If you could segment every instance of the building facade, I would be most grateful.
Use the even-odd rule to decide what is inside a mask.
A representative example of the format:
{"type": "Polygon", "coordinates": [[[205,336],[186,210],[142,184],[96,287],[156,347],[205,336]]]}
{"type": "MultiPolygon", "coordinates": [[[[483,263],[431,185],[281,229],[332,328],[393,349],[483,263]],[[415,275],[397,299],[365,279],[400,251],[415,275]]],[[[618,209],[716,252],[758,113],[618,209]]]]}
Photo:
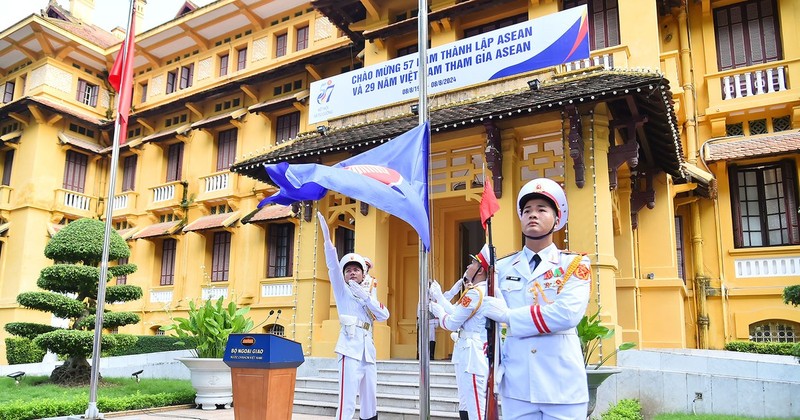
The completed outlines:
{"type": "MultiPolygon", "coordinates": [[[[356,251],[372,259],[380,298],[392,312],[389,320],[375,328],[379,358],[415,357],[419,245],[415,232],[404,222],[369,205],[331,192],[321,201],[257,208],[259,201],[275,192],[262,165],[281,161],[333,164],[390,139],[417,125],[412,101],[396,102],[309,125],[312,82],[417,52],[417,1],[220,0],[198,9],[188,1],[169,22],[136,35],[133,107],[127,143],[121,147],[115,195],[107,198],[115,96],[106,79],[124,34],[92,26],[93,0],[72,0],[69,11],[54,4],[0,32],[0,79],[5,91],[0,113],[3,173],[0,189],[0,324],[28,319],[58,323],[16,305],[16,294],[35,289],[40,268],[53,263],[43,256],[44,245],[64,224],[81,217],[104,218],[106,199],[113,200],[112,224],[128,241],[138,272],[114,281],[143,287],[143,299],[117,306],[140,314],[142,322],[118,332],[159,335],[158,327],[188,309],[188,301],[221,297],[249,306],[258,331],[278,333],[302,343],[307,355],[331,357],[339,328],[314,214],[319,209],[329,220],[339,252],[356,251]]],[[[791,26],[800,14],[800,3],[788,0],[599,0],[467,1],[437,0],[429,5],[429,44],[434,48],[575,7],[586,7],[591,41],[591,58],[431,95],[431,275],[448,287],[464,270],[467,256],[484,242],[477,209],[485,177],[490,176],[502,207],[493,220],[493,240],[501,257],[523,246],[515,210],[516,191],[528,180],[545,175],[563,183],[570,205],[570,224],[557,238],[559,245],[589,254],[594,268],[591,312],[600,307],[603,321],[618,331],[608,345],[634,340],[640,348],[721,348],[731,340],[796,341],[800,311],[782,303],[782,288],[796,283],[800,270],[797,191],[800,100],[792,81],[800,80],[800,41],[791,26]]],[[[435,358],[446,358],[453,349],[447,333],[440,331],[435,358]]],[[[147,13],[146,1],[138,1],[138,13],[147,13]]]]}

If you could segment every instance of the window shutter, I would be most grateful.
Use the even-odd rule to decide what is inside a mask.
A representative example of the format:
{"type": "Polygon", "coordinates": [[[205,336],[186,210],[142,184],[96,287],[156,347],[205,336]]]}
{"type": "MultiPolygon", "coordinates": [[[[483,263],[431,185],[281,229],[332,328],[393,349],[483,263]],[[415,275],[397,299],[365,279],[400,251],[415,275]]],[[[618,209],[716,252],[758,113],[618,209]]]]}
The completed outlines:
{"type": "Polygon", "coordinates": [[[234,128],[220,132],[218,136],[218,150],[216,171],[220,171],[228,169],[234,163],[237,141],[238,129],[234,128]]]}
{"type": "Polygon", "coordinates": [[[168,151],[167,177],[165,182],[172,182],[180,180],[182,169],[183,143],[175,143],[177,144],[170,145],[168,151]]]}
{"type": "Polygon", "coordinates": [[[13,166],[14,150],[13,149],[6,151],[4,159],[3,173],[2,178],[2,185],[6,186],[10,186],[10,181],[11,173],[13,166]]]}
{"type": "Polygon", "coordinates": [[[132,155],[125,157],[123,165],[123,178],[122,191],[131,191],[135,189],[135,179],[137,160],[137,155],[132,155]]]}
{"type": "Polygon", "coordinates": [[[800,243],[800,235],[798,223],[798,207],[796,197],[796,191],[797,179],[794,167],[794,162],[786,160],[781,162],[782,166],[781,172],[783,176],[783,194],[785,202],[789,242],[791,244],[796,244],[800,243]]]}
{"type": "Polygon", "coordinates": [[[76,99],[79,102],[84,102],[84,96],[86,88],[86,81],[79,79],[78,84],[77,90],[76,99]]]}
{"type": "Polygon", "coordinates": [[[172,285],[174,282],[174,277],[176,249],[176,239],[168,238],[163,240],[162,249],[161,274],[160,277],[160,285],[164,286],[167,285],[172,285]]]}
{"type": "Polygon", "coordinates": [[[211,282],[225,281],[229,281],[229,263],[230,253],[231,233],[226,231],[221,232],[215,232],[213,238],[212,273],[211,282]]]}
{"type": "Polygon", "coordinates": [[[83,193],[84,190],[86,171],[88,164],[88,156],[71,150],[67,151],[63,188],[72,191],[83,193]]]}
{"type": "Polygon", "coordinates": [[[734,244],[737,249],[743,246],[743,239],[741,213],[739,205],[740,201],[739,192],[739,184],[738,180],[739,174],[737,165],[731,165],[729,169],[729,174],[731,197],[732,223],[734,230],[733,234],[734,238],[734,244]]]}

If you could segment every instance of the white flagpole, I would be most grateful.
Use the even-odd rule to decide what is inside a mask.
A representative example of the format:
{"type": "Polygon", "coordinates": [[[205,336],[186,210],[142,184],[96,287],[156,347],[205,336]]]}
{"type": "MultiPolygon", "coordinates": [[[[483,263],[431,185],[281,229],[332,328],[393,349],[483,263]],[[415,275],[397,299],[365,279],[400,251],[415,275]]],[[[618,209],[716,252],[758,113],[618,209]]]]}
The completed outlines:
{"type": "MultiPolygon", "coordinates": [[[[112,223],[113,201],[114,196],[119,156],[119,142],[121,126],[119,112],[121,95],[121,89],[126,89],[130,87],[121,84],[120,92],[117,93],[117,115],[112,146],[112,152],[110,166],[110,177],[106,202],[104,238],[98,286],[92,360],[91,365],[90,392],[88,406],[84,418],[89,419],[102,419],[103,415],[99,411],[97,407],[97,392],[99,373],[99,362],[101,350],[101,340],[106,290],[106,283],[108,272],[108,263],[112,223]]],[[[130,39],[127,35],[121,51],[123,55],[123,69],[127,69],[128,51],[128,40],[130,39]]],[[[130,31],[132,21],[134,13],[135,0],[130,0],[130,6],[128,14],[127,30],[130,31]]]]}
{"type": "MultiPolygon", "coordinates": [[[[418,342],[420,366],[420,420],[430,420],[430,381],[429,366],[430,362],[429,345],[429,324],[430,314],[429,310],[428,265],[428,254],[420,240],[419,255],[419,307],[421,308],[419,320],[418,342]]],[[[419,91],[418,113],[420,125],[429,120],[427,89],[427,58],[428,36],[428,0],[419,0],[418,7],[418,15],[419,91]]],[[[429,185],[430,176],[426,173],[427,183],[429,185]]],[[[430,142],[430,131],[427,136],[430,142]]],[[[430,155],[423,158],[430,159],[430,155]]],[[[433,239],[431,234],[431,248],[433,239]]],[[[428,206],[430,206],[430,195],[429,199],[428,206]]],[[[427,192],[430,194],[430,187],[427,192]]]]}

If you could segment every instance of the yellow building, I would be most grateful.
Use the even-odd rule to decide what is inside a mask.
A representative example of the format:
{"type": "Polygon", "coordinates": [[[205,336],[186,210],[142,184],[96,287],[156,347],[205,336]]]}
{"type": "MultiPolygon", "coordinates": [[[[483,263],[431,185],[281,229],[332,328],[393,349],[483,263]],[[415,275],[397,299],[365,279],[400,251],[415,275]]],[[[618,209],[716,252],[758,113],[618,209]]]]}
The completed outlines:
{"type": "MultiPolygon", "coordinates": [[[[589,254],[594,264],[593,310],[601,305],[603,322],[618,329],[615,341],[635,341],[639,348],[721,348],[731,340],[796,341],[800,311],[782,303],[781,292],[800,275],[800,241],[796,211],[800,100],[792,81],[800,80],[800,41],[791,26],[800,16],[800,3],[788,0],[655,0],[588,1],[591,58],[431,95],[431,275],[449,286],[463,271],[466,256],[484,242],[477,209],[485,176],[491,176],[502,207],[492,223],[499,256],[522,247],[514,201],[520,185],[543,175],[563,182],[570,202],[570,221],[558,244],[589,254]]],[[[367,205],[333,193],[318,202],[257,208],[258,201],[274,193],[262,165],[282,161],[333,164],[392,138],[417,124],[411,101],[390,103],[309,125],[312,82],[417,52],[416,0],[220,0],[198,9],[188,1],[171,21],[136,35],[133,111],[127,143],[121,148],[112,221],[129,244],[138,272],[118,281],[143,287],[144,299],[120,306],[138,313],[143,321],[119,332],[150,335],[195,299],[225,296],[247,306],[259,330],[280,333],[301,342],[307,355],[331,357],[339,326],[314,215],[316,209],[328,216],[340,252],[354,249],[372,259],[380,298],[392,312],[389,321],[375,329],[379,358],[415,357],[419,238],[405,222],[367,205]]],[[[52,262],[43,257],[43,247],[60,226],[80,217],[105,217],[115,95],[104,78],[121,44],[122,31],[107,32],[91,24],[94,0],[72,0],[68,11],[54,4],[0,32],[0,79],[5,93],[0,111],[3,175],[0,191],[0,323],[34,319],[59,322],[18,307],[15,295],[35,288],[40,269],[52,262]]],[[[431,49],[585,4],[586,0],[481,1],[436,0],[429,4],[431,49]]],[[[442,331],[435,358],[447,357],[453,347],[442,331]]],[[[139,19],[147,10],[146,0],[138,0],[139,19]]]]}

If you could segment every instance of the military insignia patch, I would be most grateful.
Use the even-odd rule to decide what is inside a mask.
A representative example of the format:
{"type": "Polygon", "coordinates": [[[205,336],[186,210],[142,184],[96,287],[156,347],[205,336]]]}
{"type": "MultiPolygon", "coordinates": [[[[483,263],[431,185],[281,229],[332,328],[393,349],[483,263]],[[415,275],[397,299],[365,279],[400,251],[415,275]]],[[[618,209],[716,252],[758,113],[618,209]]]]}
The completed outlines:
{"type": "Polygon", "coordinates": [[[469,306],[471,302],[471,298],[466,295],[464,295],[460,301],[461,302],[459,302],[462,306],[467,307],[469,306]]]}
{"type": "Polygon", "coordinates": [[[575,276],[580,279],[582,280],[586,280],[590,279],[591,275],[591,273],[589,267],[583,264],[580,264],[575,271],[575,276]]]}
{"type": "Polygon", "coordinates": [[[552,278],[553,276],[553,272],[554,271],[550,270],[545,273],[544,274],[544,279],[548,280],[552,278]]]}

